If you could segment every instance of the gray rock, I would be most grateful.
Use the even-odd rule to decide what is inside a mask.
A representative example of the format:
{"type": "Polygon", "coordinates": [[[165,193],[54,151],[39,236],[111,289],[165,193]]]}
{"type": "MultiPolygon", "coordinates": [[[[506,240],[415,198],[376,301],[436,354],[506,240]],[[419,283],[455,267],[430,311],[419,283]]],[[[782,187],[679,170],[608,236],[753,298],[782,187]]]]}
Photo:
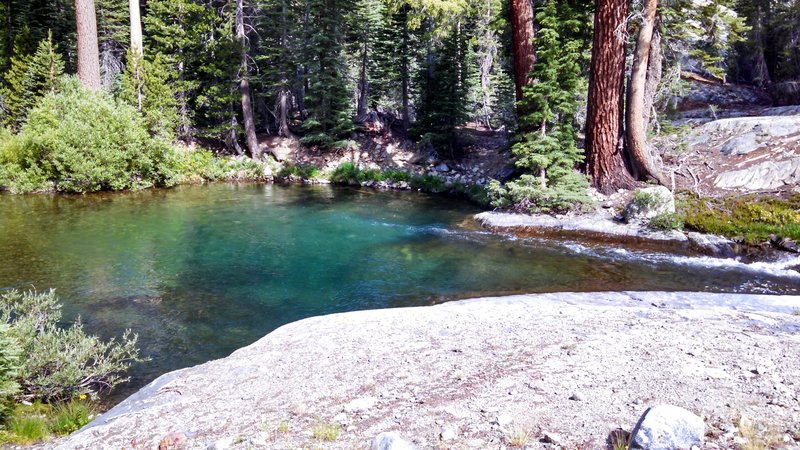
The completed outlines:
{"type": "Polygon", "coordinates": [[[702,419],[684,408],[671,405],[657,405],[647,409],[641,416],[632,433],[629,449],[634,450],[664,450],[687,449],[704,441],[705,425],[702,419]]]}
{"type": "Polygon", "coordinates": [[[751,132],[742,135],[736,136],[730,139],[720,148],[720,152],[725,155],[742,155],[750,153],[764,146],[764,144],[758,141],[755,132],[751,132]]]}
{"type": "Polygon", "coordinates": [[[499,414],[494,421],[499,427],[504,428],[512,423],[513,419],[512,417],[506,414],[499,414]]]}
{"type": "Polygon", "coordinates": [[[449,166],[446,165],[448,164],[442,163],[434,167],[434,170],[438,172],[449,172],[450,170],[449,166]]]}
{"type": "Polygon", "coordinates": [[[373,397],[361,397],[351,401],[345,405],[344,404],[343,410],[348,413],[362,411],[370,409],[374,407],[377,403],[377,398],[373,397]]]}
{"type": "Polygon", "coordinates": [[[555,444],[559,444],[563,441],[562,437],[558,434],[550,432],[544,432],[543,435],[542,442],[546,443],[555,444]]]}
{"type": "Polygon", "coordinates": [[[734,257],[737,252],[737,244],[731,240],[724,237],[694,232],[687,233],[688,244],[691,249],[710,256],[723,257],[734,257]]]}
{"type": "Polygon", "coordinates": [[[647,220],[662,214],[675,213],[675,204],[673,196],[669,189],[663,186],[655,186],[638,190],[631,201],[627,204],[623,212],[623,219],[627,222],[640,221],[647,220]]]}
{"type": "Polygon", "coordinates": [[[455,431],[452,427],[444,427],[440,433],[440,437],[442,441],[447,442],[452,441],[456,439],[457,435],[455,431]]]}
{"type": "Polygon", "coordinates": [[[415,450],[414,445],[403,439],[397,432],[384,432],[376,436],[372,441],[370,446],[370,450],[415,450]]]}
{"type": "Polygon", "coordinates": [[[232,447],[234,443],[234,438],[229,436],[218,440],[208,445],[207,450],[226,450],[232,447]]]}
{"type": "Polygon", "coordinates": [[[715,186],[723,189],[772,190],[787,186],[795,186],[800,185],[800,156],[795,158],[775,161],[771,160],[754,165],[744,169],[724,172],[718,175],[713,182],[715,186]]]}

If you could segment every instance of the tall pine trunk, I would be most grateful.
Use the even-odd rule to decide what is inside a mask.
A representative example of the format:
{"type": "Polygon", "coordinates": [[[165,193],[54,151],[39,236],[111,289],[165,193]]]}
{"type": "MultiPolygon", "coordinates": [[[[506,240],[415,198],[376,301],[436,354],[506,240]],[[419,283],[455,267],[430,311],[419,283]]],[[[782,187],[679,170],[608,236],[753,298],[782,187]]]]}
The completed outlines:
{"type": "Polygon", "coordinates": [[[247,146],[253,159],[260,159],[261,153],[257,138],[252,108],[251,96],[248,75],[248,47],[244,24],[244,9],[243,0],[237,0],[237,6],[235,18],[236,35],[240,45],[240,60],[239,89],[241,96],[242,113],[244,125],[247,146]]]}
{"type": "Polygon", "coordinates": [[[645,131],[645,116],[650,114],[645,109],[645,95],[650,53],[658,2],[658,0],[644,0],[643,19],[639,31],[635,48],[631,71],[631,75],[627,94],[626,127],[626,139],[627,149],[630,155],[635,178],[642,180],[653,180],[665,186],[666,182],[655,161],[654,149],[647,142],[645,131]]]}
{"type": "Polygon", "coordinates": [[[523,94],[523,87],[527,85],[531,82],[530,73],[535,62],[535,55],[533,45],[534,34],[533,19],[533,9],[531,0],[511,0],[511,15],[512,35],[516,100],[521,101],[523,94]]]}
{"type": "Polygon", "coordinates": [[[368,109],[369,82],[367,77],[368,67],[368,38],[365,33],[362,51],[362,59],[360,69],[358,86],[359,94],[358,92],[357,115],[360,116],[366,114],[368,109]]]}
{"type": "Polygon", "coordinates": [[[139,0],[129,0],[130,24],[130,28],[131,50],[140,56],[143,56],[143,40],[141,23],[140,8],[139,0]]]}
{"type": "Polygon", "coordinates": [[[408,11],[409,7],[406,5],[401,9],[402,31],[401,62],[401,94],[403,129],[408,131],[411,122],[409,100],[410,94],[409,90],[410,78],[409,55],[410,47],[409,42],[408,11]]]}
{"type": "Polygon", "coordinates": [[[78,76],[82,83],[87,87],[94,90],[99,90],[101,86],[98,39],[97,32],[96,13],[94,0],[75,0],[76,20],[77,36],[78,76]]]}
{"type": "Polygon", "coordinates": [[[624,101],[622,96],[625,78],[625,51],[624,24],[628,10],[628,0],[596,0],[593,42],[590,70],[586,129],[587,173],[592,178],[592,182],[602,193],[610,193],[619,188],[628,188],[633,186],[634,182],[625,164],[621,137],[624,101]]]}
{"type": "Polygon", "coordinates": [[[663,66],[663,54],[661,44],[661,16],[657,11],[654,26],[653,35],[648,58],[647,71],[645,86],[643,111],[644,119],[645,134],[648,132],[652,123],[657,121],[657,117],[654,117],[655,113],[654,105],[658,91],[658,87],[661,83],[663,66]]]}

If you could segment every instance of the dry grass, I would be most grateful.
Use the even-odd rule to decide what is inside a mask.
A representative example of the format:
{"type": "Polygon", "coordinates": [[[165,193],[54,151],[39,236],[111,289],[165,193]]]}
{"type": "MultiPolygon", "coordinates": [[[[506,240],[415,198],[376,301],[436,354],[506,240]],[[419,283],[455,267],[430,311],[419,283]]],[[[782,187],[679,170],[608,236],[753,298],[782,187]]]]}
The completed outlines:
{"type": "Polygon", "coordinates": [[[506,440],[510,446],[518,448],[524,448],[530,440],[533,434],[532,430],[528,427],[518,424],[511,424],[506,431],[506,440]]]}
{"type": "Polygon", "coordinates": [[[337,425],[331,424],[324,422],[317,422],[312,430],[312,434],[315,439],[325,441],[334,441],[339,438],[340,432],[340,427],[337,425]]]}
{"type": "Polygon", "coordinates": [[[745,442],[741,444],[741,450],[767,450],[773,447],[773,445],[780,442],[779,435],[765,425],[757,422],[742,415],[738,425],[740,433],[745,442]]]}

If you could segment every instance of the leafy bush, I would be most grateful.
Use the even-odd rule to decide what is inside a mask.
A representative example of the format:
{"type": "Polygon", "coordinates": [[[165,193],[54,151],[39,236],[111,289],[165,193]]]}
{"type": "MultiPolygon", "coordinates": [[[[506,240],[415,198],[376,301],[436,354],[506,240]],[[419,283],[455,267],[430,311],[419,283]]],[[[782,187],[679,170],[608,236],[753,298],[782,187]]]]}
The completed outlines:
{"type": "Polygon", "coordinates": [[[351,162],[345,162],[338,166],[331,175],[331,181],[335,183],[348,184],[358,184],[365,181],[383,181],[382,173],[380,171],[372,169],[361,169],[351,162]]]}
{"type": "Polygon", "coordinates": [[[293,176],[303,179],[317,179],[320,175],[320,171],[318,167],[310,164],[299,164],[297,165],[287,165],[282,168],[278,175],[278,176],[283,178],[293,176]]]}
{"type": "Polygon", "coordinates": [[[557,181],[543,185],[538,177],[527,174],[523,175],[518,179],[502,185],[498,180],[492,180],[487,187],[487,194],[492,206],[505,209],[510,209],[521,212],[563,212],[591,204],[587,189],[588,184],[586,178],[577,172],[571,172],[560,177],[557,181]]]}
{"type": "Polygon", "coordinates": [[[123,374],[133,362],[140,361],[136,345],[137,337],[126,330],[119,342],[113,339],[107,342],[85,333],[79,320],[67,328],[57,326],[61,318],[61,307],[52,289],[46,293],[22,292],[14,290],[0,296],[0,322],[9,324],[8,336],[15,340],[21,350],[20,367],[17,378],[21,388],[18,398],[28,400],[58,401],[85,395],[95,397],[100,393],[111,389],[118,384],[128,380],[123,374]]]}
{"type": "Polygon", "coordinates": [[[664,213],[654,217],[649,221],[648,226],[653,229],[666,231],[683,229],[684,225],[684,219],[680,214],[674,213],[664,213]]]}
{"type": "Polygon", "coordinates": [[[16,381],[19,373],[20,367],[19,359],[20,349],[16,341],[8,334],[9,326],[5,324],[0,324],[0,416],[5,416],[10,407],[13,403],[13,398],[19,391],[19,385],[16,381]]]}
{"type": "Polygon", "coordinates": [[[128,105],[115,102],[108,94],[85,89],[74,77],[61,78],[60,92],[47,94],[29,114],[27,122],[18,135],[6,141],[0,150],[2,169],[0,181],[16,192],[27,192],[35,190],[55,190],[69,192],[87,192],[105,190],[137,189],[153,186],[169,186],[178,183],[178,174],[172,165],[172,149],[165,141],[150,137],[139,113],[128,105]]]}

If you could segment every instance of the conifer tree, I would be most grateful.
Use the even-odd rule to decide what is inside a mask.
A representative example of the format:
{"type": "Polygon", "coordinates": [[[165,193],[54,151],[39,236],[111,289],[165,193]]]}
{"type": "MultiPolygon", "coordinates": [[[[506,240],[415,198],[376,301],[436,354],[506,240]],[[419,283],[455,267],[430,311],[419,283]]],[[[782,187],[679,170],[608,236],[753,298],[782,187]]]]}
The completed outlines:
{"type": "Polygon", "coordinates": [[[496,182],[492,187],[496,206],[513,206],[518,209],[529,211],[556,211],[569,209],[588,201],[586,191],[588,184],[586,177],[576,171],[577,164],[584,160],[582,151],[578,148],[574,121],[579,99],[586,87],[582,77],[580,61],[584,41],[580,37],[586,15],[575,9],[565,0],[548,0],[535,16],[539,27],[535,41],[537,52],[537,60],[530,75],[534,82],[525,86],[521,109],[527,114],[519,118],[522,129],[531,130],[521,134],[511,149],[517,158],[516,165],[529,172],[502,188],[496,182]]]}
{"type": "Polygon", "coordinates": [[[350,0],[310,0],[311,18],[314,32],[309,35],[308,44],[304,50],[309,61],[307,79],[308,91],[305,98],[305,105],[309,116],[302,125],[304,135],[300,142],[325,148],[337,148],[347,145],[350,133],[356,129],[352,120],[353,109],[346,77],[347,70],[344,64],[344,14],[351,6],[350,0]]]}
{"type": "Polygon", "coordinates": [[[55,92],[58,84],[58,79],[64,72],[64,64],[58,51],[52,40],[52,35],[48,35],[47,39],[40,42],[36,52],[30,57],[19,54],[12,59],[12,68],[6,75],[7,87],[0,90],[5,103],[6,111],[4,123],[13,129],[17,130],[27,117],[28,112],[34,107],[39,99],[48,92],[55,92]]]}
{"type": "Polygon", "coordinates": [[[119,98],[137,109],[145,119],[145,125],[151,134],[169,140],[175,139],[177,126],[179,122],[175,95],[170,80],[171,75],[164,57],[158,53],[150,59],[146,59],[131,48],[128,53],[119,98]]]}
{"type": "Polygon", "coordinates": [[[469,81],[474,78],[470,76],[470,69],[475,69],[468,64],[470,57],[467,27],[459,21],[445,38],[439,51],[429,55],[425,68],[421,71],[420,84],[421,93],[418,108],[418,116],[413,128],[415,133],[421,140],[429,142],[436,151],[453,153],[456,127],[466,122],[469,116],[468,94],[470,90],[469,81]]]}

